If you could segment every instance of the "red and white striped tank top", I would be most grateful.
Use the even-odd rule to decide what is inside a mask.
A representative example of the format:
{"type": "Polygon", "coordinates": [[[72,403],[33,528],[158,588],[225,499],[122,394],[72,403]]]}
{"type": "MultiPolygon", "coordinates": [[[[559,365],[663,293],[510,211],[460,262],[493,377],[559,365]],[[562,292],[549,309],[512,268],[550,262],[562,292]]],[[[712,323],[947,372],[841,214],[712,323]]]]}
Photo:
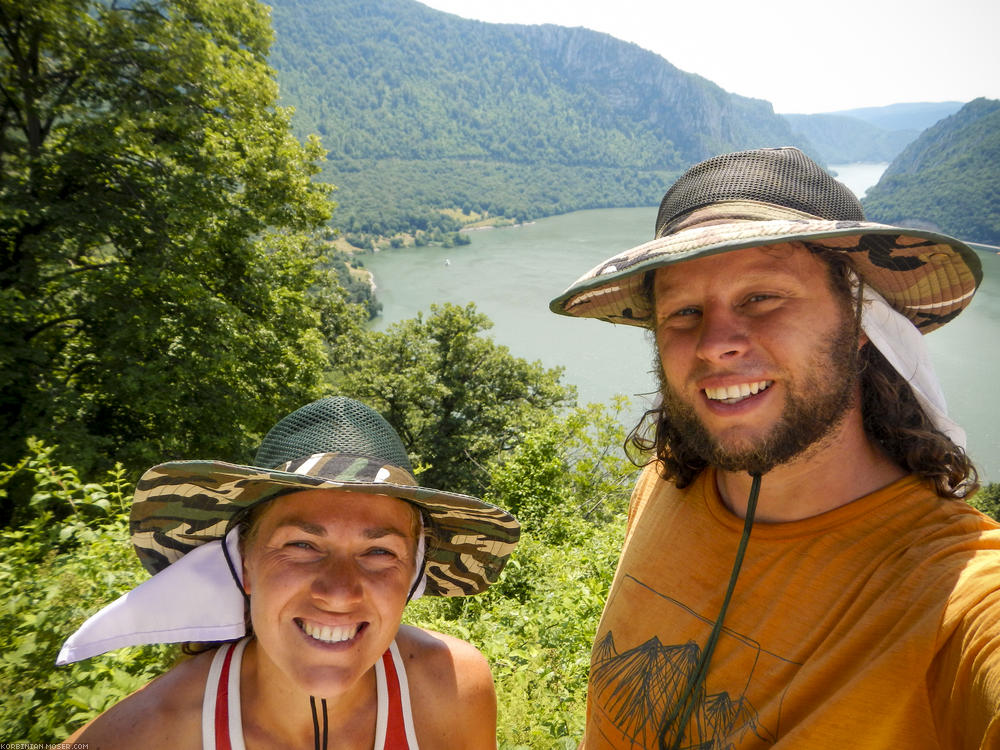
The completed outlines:
{"type": "MultiPolygon", "coordinates": [[[[216,653],[209,671],[203,702],[202,721],[203,750],[245,750],[242,727],[239,684],[242,656],[249,639],[244,639],[239,642],[223,645],[216,653]]],[[[418,750],[414,729],[408,684],[404,664],[394,640],[376,664],[377,711],[374,750],[418,750]]]]}

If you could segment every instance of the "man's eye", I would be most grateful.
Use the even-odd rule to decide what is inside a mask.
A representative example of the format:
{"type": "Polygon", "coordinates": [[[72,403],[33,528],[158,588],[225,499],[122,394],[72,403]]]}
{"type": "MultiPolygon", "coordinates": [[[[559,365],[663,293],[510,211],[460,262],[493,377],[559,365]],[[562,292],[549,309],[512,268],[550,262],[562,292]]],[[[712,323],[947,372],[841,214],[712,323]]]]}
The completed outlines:
{"type": "Polygon", "coordinates": [[[757,302],[769,300],[774,298],[773,295],[761,293],[750,296],[747,301],[752,303],[753,302],[757,302]]]}
{"type": "Polygon", "coordinates": [[[700,314],[700,309],[693,307],[685,307],[679,309],[672,313],[670,317],[688,317],[700,314]]]}

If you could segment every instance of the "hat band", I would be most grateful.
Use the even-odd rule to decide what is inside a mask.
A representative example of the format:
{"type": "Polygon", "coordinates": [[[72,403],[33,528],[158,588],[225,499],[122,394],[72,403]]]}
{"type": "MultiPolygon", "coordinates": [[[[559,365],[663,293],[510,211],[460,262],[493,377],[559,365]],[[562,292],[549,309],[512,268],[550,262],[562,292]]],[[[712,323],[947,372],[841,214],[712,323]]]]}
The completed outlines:
{"type": "Polygon", "coordinates": [[[742,200],[731,200],[693,209],[670,220],[656,230],[655,238],[659,238],[688,229],[716,224],[727,224],[743,221],[794,220],[823,221],[822,217],[792,208],[762,201],[742,200]]]}
{"type": "Polygon", "coordinates": [[[418,486],[413,476],[403,468],[385,462],[383,458],[355,454],[335,453],[318,453],[307,457],[294,459],[279,465],[273,470],[315,477],[330,481],[358,483],[384,483],[408,486],[418,486]]]}

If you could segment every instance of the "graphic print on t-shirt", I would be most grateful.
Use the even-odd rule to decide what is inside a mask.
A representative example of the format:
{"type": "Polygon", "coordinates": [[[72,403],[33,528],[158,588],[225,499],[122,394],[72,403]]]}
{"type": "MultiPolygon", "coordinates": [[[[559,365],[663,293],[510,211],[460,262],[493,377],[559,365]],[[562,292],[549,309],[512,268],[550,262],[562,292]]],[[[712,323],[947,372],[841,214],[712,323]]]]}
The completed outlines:
{"type": "MultiPolygon", "coordinates": [[[[653,590],[632,576],[625,576],[618,594],[643,614],[644,623],[680,623],[679,632],[698,633],[697,639],[675,644],[664,644],[656,633],[631,633],[630,643],[616,643],[614,627],[599,636],[592,655],[590,686],[592,705],[597,709],[593,719],[608,743],[616,747],[661,748],[661,734],[666,733],[664,746],[672,747],[676,739],[676,728],[663,728],[667,717],[681,699],[691,681],[714,620],[691,610],[683,604],[653,590]]],[[[696,703],[681,746],[706,750],[723,750],[751,734],[767,745],[774,744],[778,727],[762,725],[752,699],[754,676],[774,668],[783,669],[795,663],[764,650],[755,640],[724,627],[712,659],[712,668],[696,696],[696,703]],[[712,677],[720,673],[728,675],[734,684],[714,685],[712,677]]]]}

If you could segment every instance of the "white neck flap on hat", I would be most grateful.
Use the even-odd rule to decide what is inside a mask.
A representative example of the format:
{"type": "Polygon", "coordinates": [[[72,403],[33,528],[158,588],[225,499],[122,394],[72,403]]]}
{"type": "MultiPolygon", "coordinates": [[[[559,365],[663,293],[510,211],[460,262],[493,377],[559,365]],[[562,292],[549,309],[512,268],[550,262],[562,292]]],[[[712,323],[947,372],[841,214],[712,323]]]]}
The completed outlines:
{"type": "MultiPolygon", "coordinates": [[[[156,643],[205,642],[232,640],[245,635],[243,595],[234,580],[222,548],[222,540],[215,540],[198,547],[90,617],[64,644],[57,659],[57,665],[64,665],[123,647],[156,643]]],[[[237,530],[233,528],[226,537],[226,543],[237,572],[241,569],[237,530]]]]}
{"type": "MultiPolygon", "coordinates": [[[[57,665],[65,665],[123,647],[159,643],[206,643],[238,639],[246,634],[244,617],[245,605],[244,595],[234,579],[219,539],[199,546],[92,616],[64,643],[56,661],[57,665]]],[[[421,526],[416,555],[416,569],[411,586],[413,592],[408,601],[413,601],[423,594],[426,581],[424,566],[425,535],[421,526]]],[[[225,540],[230,559],[238,576],[242,570],[242,561],[238,546],[238,528],[232,528],[225,540]]]]}
{"type": "Polygon", "coordinates": [[[934,370],[924,337],[911,321],[891,307],[879,293],[867,285],[863,285],[861,326],[868,338],[892,366],[908,383],[925,413],[937,429],[948,437],[957,445],[964,449],[966,445],[966,432],[948,416],[944,394],[934,370]]]}

